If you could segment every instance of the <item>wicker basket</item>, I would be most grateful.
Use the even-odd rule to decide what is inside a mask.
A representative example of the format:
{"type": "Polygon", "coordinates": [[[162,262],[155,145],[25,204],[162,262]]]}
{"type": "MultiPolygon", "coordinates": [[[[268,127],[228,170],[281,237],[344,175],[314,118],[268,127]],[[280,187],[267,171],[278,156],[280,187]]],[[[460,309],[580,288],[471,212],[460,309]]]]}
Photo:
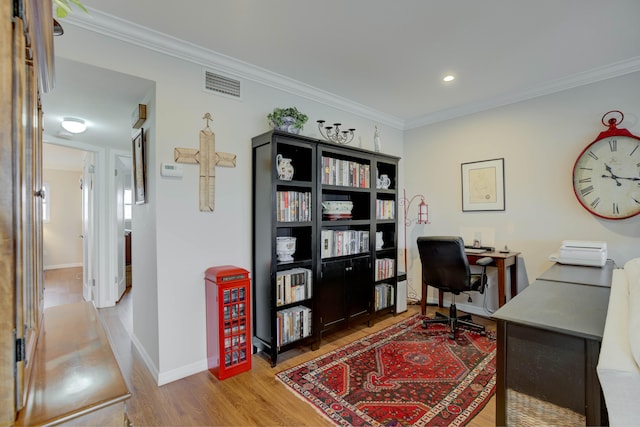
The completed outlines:
{"type": "Polygon", "coordinates": [[[508,426],[528,427],[551,426],[574,426],[586,424],[586,417],[569,409],[538,399],[511,389],[507,389],[506,422],[508,426]]]}

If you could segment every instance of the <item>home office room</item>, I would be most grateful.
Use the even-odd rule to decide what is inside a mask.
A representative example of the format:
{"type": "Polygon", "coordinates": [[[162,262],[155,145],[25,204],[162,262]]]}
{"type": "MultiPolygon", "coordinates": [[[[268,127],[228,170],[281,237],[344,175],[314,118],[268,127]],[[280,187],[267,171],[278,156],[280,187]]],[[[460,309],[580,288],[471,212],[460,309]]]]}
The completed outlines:
{"type": "MultiPolygon", "coordinates": [[[[640,53],[639,4],[630,0],[605,5],[595,1],[538,2],[530,5],[494,0],[486,4],[364,1],[315,4],[283,1],[273,3],[188,1],[181,8],[164,1],[52,1],[57,34],[53,39],[55,82],[33,89],[42,100],[42,140],[48,144],[90,152],[96,204],[94,281],[80,303],[48,307],[31,318],[38,344],[26,340],[24,375],[4,375],[2,395],[15,404],[2,409],[2,425],[101,420],[102,424],[171,425],[634,425],[640,417],[628,398],[640,390],[638,345],[631,332],[640,292],[640,168],[640,53]],[[37,380],[47,370],[43,347],[57,345],[50,324],[71,320],[76,354],[87,336],[96,336],[111,370],[109,387],[90,374],[67,393],[37,380]],[[118,292],[117,184],[111,166],[130,157],[132,163],[131,288],[123,297],[118,292]],[[72,116],[88,124],[85,133],[60,135],[60,119],[72,116]],[[456,268],[463,272],[460,288],[432,274],[456,268]],[[78,400],[78,395],[101,396],[109,388],[109,406],[78,400]],[[37,391],[60,404],[48,412],[31,395],[37,391]],[[117,123],[103,113],[119,95],[117,123]],[[299,119],[288,124],[279,119],[281,112],[299,119]],[[85,334],[78,325],[85,323],[99,332],[85,334]],[[69,7],[65,16],[55,15],[59,4],[69,7]],[[318,20],[321,10],[340,12],[318,20]]],[[[35,244],[31,256],[14,260],[33,275],[35,289],[51,289],[35,244]]],[[[31,1],[16,1],[25,7],[3,7],[4,23],[46,17],[31,1]]],[[[15,268],[5,270],[6,287],[23,279],[15,268]]],[[[24,183],[3,174],[12,193],[24,183]]],[[[21,62],[5,51],[4,66],[21,62]]],[[[62,388],[71,375],[57,375],[62,388]]],[[[41,179],[34,168],[33,188],[41,179]]]]}

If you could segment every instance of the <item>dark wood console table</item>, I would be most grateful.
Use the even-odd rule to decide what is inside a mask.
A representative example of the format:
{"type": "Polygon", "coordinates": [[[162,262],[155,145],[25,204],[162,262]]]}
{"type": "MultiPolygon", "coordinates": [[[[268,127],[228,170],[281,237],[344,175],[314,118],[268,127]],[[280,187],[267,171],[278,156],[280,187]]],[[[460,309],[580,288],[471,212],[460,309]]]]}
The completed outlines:
{"type": "Polygon", "coordinates": [[[547,279],[538,279],[517,296],[493,314],[497,322],[498,339],[497,358],[496,425],[512,425],[516,422],[510,418],[510,410],[517,404],[514,396],[530,396],[542,405],[549,403],[557,407],[570,409],[574,413],[584,416],[586,425],[606,425],[607,418],[596,370],[609,299],[612,265],[603,268],[591,267],[567,266],[556,264],[541,276],[547,279]]]}

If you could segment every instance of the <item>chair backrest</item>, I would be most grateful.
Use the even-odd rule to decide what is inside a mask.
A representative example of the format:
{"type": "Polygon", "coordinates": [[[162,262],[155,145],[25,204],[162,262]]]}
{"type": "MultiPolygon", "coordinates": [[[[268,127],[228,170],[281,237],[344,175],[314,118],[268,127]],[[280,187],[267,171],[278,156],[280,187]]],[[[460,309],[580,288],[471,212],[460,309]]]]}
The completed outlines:
{"type": "Polygon", "coordinates": [[[417,244],[420,256],[422,267],[422,279],[425,284],[442,290],[446,292],[460,293],[459,292],[471,290],[471,274],[468,260],[464,250],[464,243],[462,237],[450,236],[424,236],[417,239],[417,244]]]}

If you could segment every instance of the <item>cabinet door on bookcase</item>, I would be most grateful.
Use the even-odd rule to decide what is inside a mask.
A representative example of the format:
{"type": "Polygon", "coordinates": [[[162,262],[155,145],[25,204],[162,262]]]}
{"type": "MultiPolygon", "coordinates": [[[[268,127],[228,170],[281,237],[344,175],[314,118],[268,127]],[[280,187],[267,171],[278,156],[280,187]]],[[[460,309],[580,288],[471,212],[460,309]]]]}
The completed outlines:
{"type": "Polygon", "coordinates": [[[348,315],[350,319],[360,316],[369,314],[371,305],[372,282],[371,281],[372,273],[370,257],[361,257],[350,260],[350,266],[346,267],[345,282],[347,298],[348,315]]]}
{"type": "Polygon", "coordinates": [[[345,289],[344,284],[344,280],[345,269],[349,266],[348,261],[342,260],[334,260],[322,263],[321,276],[320,282],[317,287],[317,303],[320,326],[322,331],[332,328],[345,323],[347,318],[345,289]]]}
{"type": "Polygon", "coordinates": [[[318,291],[318,302],[322,325],[322,329],[326,330],[360,316],[367,316],[370,312],[372,293],[372,274],[370,260],[370,256],[361,256],[353,258],[332,260],[322,263],[322,273],[318,291]]]}

